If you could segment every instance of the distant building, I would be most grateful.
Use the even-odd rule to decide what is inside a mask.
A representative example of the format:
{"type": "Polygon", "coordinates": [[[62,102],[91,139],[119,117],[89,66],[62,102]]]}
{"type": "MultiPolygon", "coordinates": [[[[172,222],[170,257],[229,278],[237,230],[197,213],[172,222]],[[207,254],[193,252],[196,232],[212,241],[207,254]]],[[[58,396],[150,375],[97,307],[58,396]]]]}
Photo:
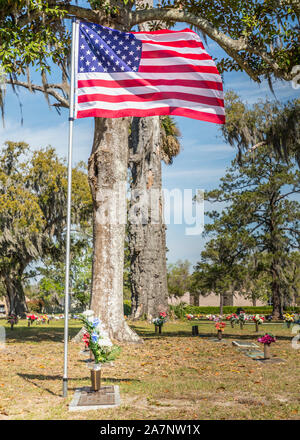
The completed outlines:
{"type": "MultiPolygon", "coordinates": [[[[205,296],[201,295],[197,296],[193,295],[188,292],[186,292],[182,297],[178,298],[173,297],[169,297],[169,305],[176,305],[182,302],[190,305],[201,306],[220,306],[220,296],[214,293],[213,292],[205,296]]],[[[256,300],[255,305],[252,300],[247,299],[243,296],[238,293],[224,296],[224,306],[235,306],[239,307],[254,306],[266,306],[267,302],[256,300]]]]}
{"type": "Polygon", "coordinates": [[[6,316],[8,314],[7,307],[5,300],[0,299],[0,317],[2,316],[6,316]]]}

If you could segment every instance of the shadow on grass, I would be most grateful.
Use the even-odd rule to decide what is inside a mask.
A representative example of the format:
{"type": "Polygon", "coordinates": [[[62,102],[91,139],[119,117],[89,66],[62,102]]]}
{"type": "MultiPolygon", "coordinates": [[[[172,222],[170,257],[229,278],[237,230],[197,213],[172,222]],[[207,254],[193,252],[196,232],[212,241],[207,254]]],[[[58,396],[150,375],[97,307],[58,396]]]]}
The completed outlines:
{"type": "MultiPolygon", "coordinates": [[[[155,333],[155,331],[148,330],[143,327],[137,326],[131,324],[130,327],[140,336],[145,339],[157,339],[167,337],[191,337],[195,338],[199,337],[206,338],[216,338],[218,333],[214,332],[200,333],[196,336],[192,336],[192,329],[189,331],[179,330],[181,331],[164,331],[160,334],[155,333]]],[[[223,333],[222,338],[223,339],[248,340],[249,339],[257,340],[257,338],[263,335],[267,330],[263,331],[263,330],[258,333],[245,333],[241,334],[231,333],[223,333]]],[[[284,340],[291,341],[294,336],[276,335],[276,340],[284,340]]]]}
{"type": "MultiPolygon", "coordinates": [[[[58,397],[62,396],[62,393],[58,393],[54,392],[47,387],[43,385],[36,383],[36,381],[62,381],[63,378],[62,375],[53,375],[31,374],[26,374],[19,373],[17,375],[27,382],[44,391],[46,391],[50,394],[54,396],[58,396],[58,397]]],[[[101,381],[107,383],[137,383],[142,382],[138,379],[126,378],[122,379],[105,377],[101,377],[101,381]]],[[[81,381],[85,381],[89,378],[87,377],[81,378],[68,378],[68,382],[77,381],[75,382],[81,381]]],[[[67,386],[69,391],[76,390],[78,386],[71,387],[67,386]]]]}
{"type": "MultiPolygon", "coordinates": [[[[48,325],[45,327],[16,327],[12,330],[10,328],[6,328],[6,341],[26,342],[39,342],[48,341],[59,342],[63,342],[64,338],[64,327],[52,327],[48,325]]],[[[76,336],[76,334],[81,330],[81,326],[76,327],[69,327],[68,331],[70,339],[76,336]]]]}
{"type": "Polygon", "coordinates": [[[62,376],[60,375],[53,375],[53,376],[38,374],[26,374],[18,373],[19,378],[20,377],[27,382],[33,385],[39,389],[46,391],[50,394],[55,396],[59,396],[61,395],[52,391],[48,388],[42,385],[36,383],[35,381],[39,381],[48,380],[46,381],[54,380],[54,381],[58,380],[62,381],[62,376]]]}

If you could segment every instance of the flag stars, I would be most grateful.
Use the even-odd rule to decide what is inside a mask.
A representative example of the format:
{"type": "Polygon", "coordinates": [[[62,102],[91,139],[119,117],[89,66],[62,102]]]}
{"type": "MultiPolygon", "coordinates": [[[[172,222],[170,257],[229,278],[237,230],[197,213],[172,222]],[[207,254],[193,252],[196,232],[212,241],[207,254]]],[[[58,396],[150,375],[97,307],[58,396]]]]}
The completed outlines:
{"type": "Polygon", "coordinates": [[[110,29],[96,24],[86,24],[85,27],[83,25],[80,26],[80,41],[78,59],[78,72],[89,73],[87,72],[98,73],[104,72],[109,73],[129,71],[134,72],[138,71],[141,53],[141,44],[132,34],[110,29]],[[81,31],[83,27],[85,31],[81,31]]]}

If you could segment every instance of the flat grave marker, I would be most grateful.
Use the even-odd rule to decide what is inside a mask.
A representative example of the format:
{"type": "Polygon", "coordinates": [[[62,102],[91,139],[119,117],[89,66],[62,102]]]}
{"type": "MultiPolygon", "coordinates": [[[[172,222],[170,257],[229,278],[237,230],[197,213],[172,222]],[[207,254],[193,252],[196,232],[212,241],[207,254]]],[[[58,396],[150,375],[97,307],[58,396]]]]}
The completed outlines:
{"type": "Polygon", "coordinates": [[[72,401],[69,406],[69,411],[83,411],[103,409],[111,408],[116,407],[120,405],[120,397],[119,386],[105,386],[101,387],[99,391],[91,391],[90,387],[84,387],[76,390],[72,401]]]}

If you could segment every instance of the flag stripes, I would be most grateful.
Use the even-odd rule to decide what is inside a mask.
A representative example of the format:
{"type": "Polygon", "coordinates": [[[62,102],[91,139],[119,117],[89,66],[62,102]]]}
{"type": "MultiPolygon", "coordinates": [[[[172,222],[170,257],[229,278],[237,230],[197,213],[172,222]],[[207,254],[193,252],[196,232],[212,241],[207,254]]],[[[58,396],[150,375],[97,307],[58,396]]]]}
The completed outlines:
{"type": "Polygon", "coordinates": [[[81,40],[88,42],[83,44],[79,53],[82,68],[77,72],[76,109],[77,118],[96,116],[107,117],[169,115],[178,115],[211,122],[224,124],[225,120],[222,81],[214,62],[210,56],[205,50],[199,36],[194,32],[188,29],[181,31],[171,31],[167,30],[150,32],[124,33],[97,25],[94,36],[90,23],[84,23],[81,40]],[[87,51],[85,46],[93,48],[87,51]],[[93,46],[97,39],[98,44],[93,46]]]}

